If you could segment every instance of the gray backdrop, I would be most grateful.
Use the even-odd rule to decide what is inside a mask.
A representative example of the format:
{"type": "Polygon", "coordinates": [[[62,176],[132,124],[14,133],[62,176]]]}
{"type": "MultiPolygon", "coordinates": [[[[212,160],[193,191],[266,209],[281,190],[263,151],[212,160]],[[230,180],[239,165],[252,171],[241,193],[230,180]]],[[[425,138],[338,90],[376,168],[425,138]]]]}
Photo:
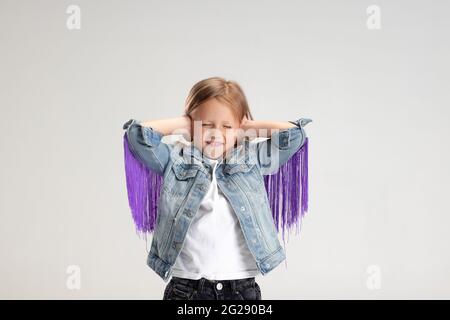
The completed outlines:
{"type": "Polygon", "coordinates": [[[146,242],[136,235],[127,201],[122,142],[122,124],[131,118],[143,120],[181,116],[187,93],[194,83],[209,76],[221,76],[241,83],[256,119],[281,121],[307,117],[314,120],[306,128],[310,139],[309,160],[310,203],[300,234],[292,233],[286,245],[287,260],[267,275],[257,277],[264,299],[337,299],[450,298],[449,215],[449,126],[449,1],[151,1],[0,1],[0,66],[1,146],[0,299],[120,299],[161,299],[166,285],[146,264],[146,242]]]}

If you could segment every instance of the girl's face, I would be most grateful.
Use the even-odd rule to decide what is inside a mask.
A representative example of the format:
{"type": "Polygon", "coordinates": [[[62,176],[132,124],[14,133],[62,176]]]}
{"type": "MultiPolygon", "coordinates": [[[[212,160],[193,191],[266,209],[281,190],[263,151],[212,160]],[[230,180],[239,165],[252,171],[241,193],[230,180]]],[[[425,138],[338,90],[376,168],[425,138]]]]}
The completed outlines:
{"type": "Polygon", "coordinates": [[[213,98],[208,100],[196,108],[191,114],[192,120],[193,144],[206,156],[213,159],[218,159],[234,147],[237,139],[237,129],[239,129],[241,123],[233,113],[230,107],[213,98]]]}

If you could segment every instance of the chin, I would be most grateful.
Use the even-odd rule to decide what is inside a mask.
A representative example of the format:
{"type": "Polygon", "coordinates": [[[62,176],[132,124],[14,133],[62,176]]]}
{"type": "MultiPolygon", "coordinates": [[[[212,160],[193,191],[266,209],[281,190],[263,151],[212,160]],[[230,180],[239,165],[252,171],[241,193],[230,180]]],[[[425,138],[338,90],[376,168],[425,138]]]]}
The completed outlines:
{"type": "Polygon", "coordinates": [[[208,157],[212,159],[217,159],[222,157],[224,153],[218,155],[214,155],[214,156],[208,152],[205,152],[204,150],[203,154],[208,157]]]}
{"type": "Polygon", "coordinates": [[[218,148],[214,150],[211,149],[207,147],[203,149],[203,154],[210,158],[215,159],[216,159],[220,158],[224,156],[225,152],[224,148],[218,148]]]}
{"type": "Polygon", "coordinates": [[[211,148],[207,145],[204,145],[202,149],[202,153],[206,156],[212,159],[217,159],[225,156],[228,150],[232,149],[234,146],[234,145],[226,147],[228,146],[224,145],[220,146],[222,147],[215,148],[211,148]],[[214,153],[214,157],[213,155],[214,153]]]}

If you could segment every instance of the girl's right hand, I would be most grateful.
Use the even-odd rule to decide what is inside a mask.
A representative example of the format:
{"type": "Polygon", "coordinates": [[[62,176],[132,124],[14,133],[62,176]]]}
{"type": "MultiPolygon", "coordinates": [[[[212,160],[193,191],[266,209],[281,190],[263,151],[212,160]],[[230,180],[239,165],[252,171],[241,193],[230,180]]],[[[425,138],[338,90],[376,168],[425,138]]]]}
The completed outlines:
{"type": "Polygon", "coordinates": [[[185,132],[183,135],[183,136],[187,141],[191,141],[192,139],[192,133],[193,127],[192,129],[193,124],[192,117],[189,115],[188,114],[184,114],[183,117],[185,120],[185,132]]]}

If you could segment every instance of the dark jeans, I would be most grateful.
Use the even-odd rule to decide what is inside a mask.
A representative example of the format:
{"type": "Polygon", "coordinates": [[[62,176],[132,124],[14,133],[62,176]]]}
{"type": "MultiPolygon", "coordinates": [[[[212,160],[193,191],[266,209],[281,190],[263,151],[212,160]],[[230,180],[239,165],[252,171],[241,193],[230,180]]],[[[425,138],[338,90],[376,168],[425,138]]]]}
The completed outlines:
{"type": "Polygon", "coordinates": [[[163,300],[261,300],[261,291],[259,286],[256,282],[254,277],[242,279],[230,280],[210,280],[203,278],[197,280],[175,277],[173,277],[167,285],[164,292],[163,300]]]}

